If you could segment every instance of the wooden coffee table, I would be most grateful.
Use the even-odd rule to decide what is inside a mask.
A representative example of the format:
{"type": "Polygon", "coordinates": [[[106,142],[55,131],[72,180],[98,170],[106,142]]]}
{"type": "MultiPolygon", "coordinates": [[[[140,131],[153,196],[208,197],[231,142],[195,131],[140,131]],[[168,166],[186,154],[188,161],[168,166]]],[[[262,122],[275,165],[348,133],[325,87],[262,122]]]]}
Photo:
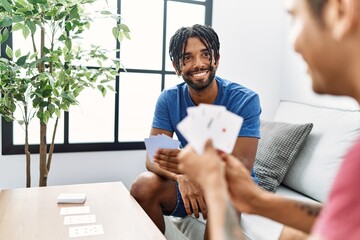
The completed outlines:
{"type": "Polygon", "coordinates": [[[97,239],[120,240],[137,239],[146,240],[148,239],[165,240],[164,236],[139,205],[126,188],[121,182],[112,182],[108,183],[101,183],[57,186],[4,190],[0,191],[0,239],[17,240],[45,240],[84,239],[99,240],[97,239]],[[90,206],[90,214],[95,214],[96,218],[96,224],[101,224],[105,234],[93,236],[69,238],[69,227],[88,225],[93,224],[68,225],[64,225],[64,216],[60,214],[60,209],[64,207],[69,207],[73,206],[90,206]],[[61,193],[82,193],[86,193],[87,200],[82,204],[57,204],[57,196],[61,193]]]}

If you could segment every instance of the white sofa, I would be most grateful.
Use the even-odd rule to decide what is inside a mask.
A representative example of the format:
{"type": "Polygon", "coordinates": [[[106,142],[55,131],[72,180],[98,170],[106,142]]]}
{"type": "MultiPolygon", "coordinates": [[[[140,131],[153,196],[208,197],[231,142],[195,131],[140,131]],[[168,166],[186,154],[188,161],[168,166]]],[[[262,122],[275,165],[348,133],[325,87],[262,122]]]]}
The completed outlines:
{"type": "MultiPolygon", "coordinates": [[[[360,134],[360,111],[357,109],[339,109],[288,101],[281,101],[273,121],[299,124],[306,123],[313,123],[313,127],[304,145],[287,172],[284,179],[279,187],[277,188],[276,193],[287,197],[301,199],[308,201],[312,201],[325,202],[338,168],[345,154],[360,134]]],[[[242,214],[241,223],[245,238],[257,240],[277,240],[281,232],[283,225],[273,221],[256,215],[242,214]]],[[[165,217],[166,227],[165,235],[168,240],[182,240],[187,239],[194,240],[203,239],[203,235],[205,227],[204,221],[190,216],[183,219],[170,217],[165,217]]]]}

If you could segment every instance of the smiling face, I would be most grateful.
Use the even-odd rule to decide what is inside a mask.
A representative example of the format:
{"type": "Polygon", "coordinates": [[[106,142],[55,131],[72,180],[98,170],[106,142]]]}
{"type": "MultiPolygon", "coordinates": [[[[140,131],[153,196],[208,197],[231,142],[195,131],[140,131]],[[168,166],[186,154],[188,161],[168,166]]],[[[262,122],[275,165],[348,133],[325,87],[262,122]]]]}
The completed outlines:
{"type": "Polygon", "coordinates": [[[213,82],[216,73],[216,69],[218,65],[219,60],[214,65],[214,59],[211,59],[210,54],[206,47],[199,38],[195,37],[190,37],[187,41],[184,58],[180,62],[181,70],[181,74],[184,80],[188,85],[192,89],[198,92],[203,91],[209,87],[213,82]]]}
{"type": "Polygon", "coordinates": [[[309,0],[287,0],[287,8],[292,17],[292,21],[290,37],[291,37],[294,49],[301,55],[307,64],[308,68],[308,72],[312,79],[312,88],[316,93],[325,94],[343,95],[347,94],[344,90],[344,78],[346,74],[344,73],[345,65],[348,59],[343,50],[345,45],[341,43],[333,36],[333,23],[337,20],[333,18],[332,11],[329,7],[329,2],[325,3],[321,15],[316,16],[313,9],[310,8],[309,0]]]}

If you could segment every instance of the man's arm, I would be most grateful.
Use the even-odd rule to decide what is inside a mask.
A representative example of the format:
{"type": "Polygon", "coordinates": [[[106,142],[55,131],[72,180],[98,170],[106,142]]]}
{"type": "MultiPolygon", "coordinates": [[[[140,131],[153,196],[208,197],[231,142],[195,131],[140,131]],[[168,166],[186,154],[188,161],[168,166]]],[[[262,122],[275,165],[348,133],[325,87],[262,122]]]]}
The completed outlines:
{"type": "Polygon", "coordinates": [[[284,226],[279,237],[279,240],[287,240],[291,239],[302,240],[308,240],[309,238],[309,233],[306,233],[295,228],[284,225],[284,226]]]}
{"type": "Polygon", "coordinates": [[[235,144],[234,149],[232,154],[243,163],[250,172],[251,172],[252,169],[254,164],[256,154],[258,143],[258,138],[252,137],[238,137],[235,144]]]}
{"type": "Polygon", "coordinates": [[[223,154],[221,155],[226,163],[226,174],[228,185],[229,185],[230,195],[235,208],[239,211],[252,214],[260,215],[266,217],[308,233],[311,229],[321,209],[321,204],[307,203],[285,198],[264,190],[257,186],[252,179],[247,169],[234,156],[223,154]]]}
{"type": "Polygon", "coordinates": [[[254,212],[252,213],[255,214],[260,215],[274,220],[289,226],[300,230],[306,233],[310,233],[311,229],[319,214],[321,210],[321,204],[308,203],[286,198],[270,193],[268,193],[263,196],[259,197],[260,200],[255,203],[253,207],[254,212]],[[265,195],[270,194],[267,196],[265,195]]]}
{"type": "Polygon", "coordinates": [[[204,191],[206,201],[209,209],[208,221],[211,239],[227,240],[228,239],[242,239],[242,234],[239,223],[237,214],[230,203],[230,198],[225,177],[225,165],[214,147],[209,139],[205,144],[204,155],[199,155],[188,145],[178,156],[180,162],[179,167],[185,171],[186,175],[201,185],[204,191]]]}
{"type": "Polygon", "coordinates": [[[210,232],[211,239],[224,240],[239,240],[243,239],[243,236],[241,228],[239,224],[238,214],[233,207],[230,201],[224,176],[221,176],[211,183],[206,185],[207,188],[204,190],[205,194],[205,198],[210,210],[208,216],[208,221],[210,232]]]}

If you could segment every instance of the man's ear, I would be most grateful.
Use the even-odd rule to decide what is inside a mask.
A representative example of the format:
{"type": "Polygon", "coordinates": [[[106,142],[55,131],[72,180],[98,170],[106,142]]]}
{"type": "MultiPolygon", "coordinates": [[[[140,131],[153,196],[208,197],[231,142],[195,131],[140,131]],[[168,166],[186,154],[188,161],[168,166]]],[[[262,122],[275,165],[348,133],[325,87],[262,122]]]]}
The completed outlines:
{"type": "Polygon", "coordinates": [[[217,70],[219,66],[220,54],[219,52],[218,57],[216,61],[215,69],[217,70]]]}
{"type": "Polygon", "coordinates": [[[325,20],[332,30],[333,36],[337,39],[341,39],[351,33],[355,30],[359,23],[359,19],[360,17],[358,12],[359,10],[359,4],[360,6],[359,0],[330,0],[324,10],[325,20]]]}
{"type": "Polygon", "coordinates": [[[178,76],[182,75],[178,72],[177,66],[176,68],[176,64],[173,60],[172,63],[172,64],[175,70],[177,76],[178,76]]]}

